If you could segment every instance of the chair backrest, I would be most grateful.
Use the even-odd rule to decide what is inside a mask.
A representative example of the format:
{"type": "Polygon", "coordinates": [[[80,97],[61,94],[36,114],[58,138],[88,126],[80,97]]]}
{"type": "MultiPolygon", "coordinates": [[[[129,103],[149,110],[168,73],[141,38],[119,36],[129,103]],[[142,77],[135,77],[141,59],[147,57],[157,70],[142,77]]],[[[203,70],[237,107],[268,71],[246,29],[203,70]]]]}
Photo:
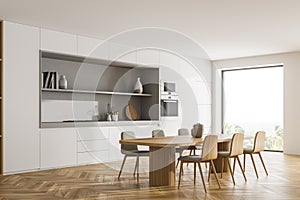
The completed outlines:
{"type": "Polygon", "coordinates": [[[207,135],[204,140],[202,148],[201,161],[207,161],[217,159],[218,153],[217,145],[218,141],[218,136],[216,135],[207,135]]]}
{"type": "Polygon", "coordinates": [[[199,123],[195,124],[194,124],[192,129],[191,132],[192,136],[196,138],[201,138],[203,134],[203,125],[199,123]]]}
{"type": "Polygon", "coordinates": [[[243,150],[244,138],[244,134],[242,133],[235,133],[232,138],[230,149],[230,156],[235,156],[243,154],[243,150]]]}
{"type": "Polygon", "coordinates": [[[158,137],[165,137],[165,134],[163,130],[157,129],[158,130],[153,130],[152,132],[152,136],[153,138],[158,137]]]}
{"type": "Polygon", "coordinates": [[[182,129],[178,129],[178,136],[190,135],[189,134],[189,130],[186,128],[180,128],[182,129]]]}
{"type": "Polygon", "coordinates": [[[265,132],[263,131],[258,131],[255,136],[254,143],[253,151],[254,153],[262,151],[265,149],[265,132]]]}
{"type": "MultiPolygon", "coordinates": [[[[121,153],[126,154],[131,152],[138,151],[138,149],[137,145],[133,145],[121,144],[121,153]]],[[[121,140],[126,139],[135,139],[136,137],[135,133],[131,131],[125,131],[127,132],[122,132],[121,135],[121,140]]]]}

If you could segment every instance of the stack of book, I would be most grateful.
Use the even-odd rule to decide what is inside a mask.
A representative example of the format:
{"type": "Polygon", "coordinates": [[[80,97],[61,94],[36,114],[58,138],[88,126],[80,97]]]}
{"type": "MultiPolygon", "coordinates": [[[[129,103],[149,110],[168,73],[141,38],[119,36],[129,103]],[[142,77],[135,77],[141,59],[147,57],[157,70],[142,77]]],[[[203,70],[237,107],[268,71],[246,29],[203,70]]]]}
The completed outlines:
{"type": "Polygon", "coordinates": [[[42,72],[42,88],[53,89],[59,89],[59,76],[57,72],[42,72]]]}

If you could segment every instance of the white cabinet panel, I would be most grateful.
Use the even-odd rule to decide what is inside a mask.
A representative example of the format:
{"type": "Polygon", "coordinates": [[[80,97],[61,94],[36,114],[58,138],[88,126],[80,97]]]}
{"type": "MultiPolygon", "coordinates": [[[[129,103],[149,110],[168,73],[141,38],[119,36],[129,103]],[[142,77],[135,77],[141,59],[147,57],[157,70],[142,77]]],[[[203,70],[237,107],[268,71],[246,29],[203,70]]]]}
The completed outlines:
{"type": "Polygon", "coordinates": [[[5,22],[4,33],[4,47],[5,51],[4,64],[5,67],[4,72],[4,133],[4,173],[10,172],[35,169],[39,168],[39,135],[38,131],[39,125],[39,29],[34,27],[27,26],[8,22],[5,22]]]}
{"type": "Polygon", "coordinates": [[[41,168],[48,168],[68,166],[73,166],[77,164],[77,142],[76,131],[72,128],[63,128],[59,129],[40,129],[41,139],[41,168]]]}
{"type": "Polygon", "coordinates": [[[108,59],[108,43],[103,40],[92,38],[87,37],[83,36],[78,36],[78,55],[81,56],[85,56],[91,58],[97,58],[104,59],[108,59]]]}
{"type": "Polygon", "coordinates": [[[78,164],[87,164],[98,163],[107,162],[109,158],[109,152],[107,151],[96,151],[92,152],[88,152],[78,153],[78,164]]]}
{"type": "Polygon", "coordinates": [[[117,61],[121,61],[133,63],[136,63],[137,60],[136,51],[134,47],[112,43],[109,43],[109,60],[117,61]]]}
{"type": "Polygon", "coordinates": [[[155,67],[158,67],[159,61],[159,52],[158,50],[144,49],[140,49],[142,50],[137,50],[137,63],[143,65],[147,65],[155,67]]]}
{"type": "Polygon", "coordinates": [[[90,141],[79,141],[77,144],[77,152],[82,152],[93,151],[97,151],[108,150],[109,148],[109,141],[107,140],[92,140],[90,141]]]}
{"type": "Polygon", "coordinates": [[[77,139],[78,141],[93,140],[97,140],[108,139],[109,135],[109,128],[107,127],[103,128],[105,127],[81,127],[83,128],[78,128],[76,129],[77,133],[77,139]]]}
{"type": "Polygon", "coordinates": [[[47,51],[76,55],[77,53],[77,35],[61,32],[45,29],[41,28],[41,49],[47,51]]]}
{"type": "Polygon", "coordinates": [[[194,98],[195,98],[197,102],[197,104],[202,104],[211,105],[211,84],[207,83],[208,82],[203,82],[191,81],[191,87],[193,91],[193,94],[189,97],[194,98]]]}
{"type": "Polygon", "coordinates": [[[181,119],[176,117],[177,118],[167,117],[162,117],[161,122],[160,129],[164,130],[166,136],[177,136],[178,134],[178,129],[181,128],[188,128],[192,127],[182,125],[182,123],[181,119]]]}

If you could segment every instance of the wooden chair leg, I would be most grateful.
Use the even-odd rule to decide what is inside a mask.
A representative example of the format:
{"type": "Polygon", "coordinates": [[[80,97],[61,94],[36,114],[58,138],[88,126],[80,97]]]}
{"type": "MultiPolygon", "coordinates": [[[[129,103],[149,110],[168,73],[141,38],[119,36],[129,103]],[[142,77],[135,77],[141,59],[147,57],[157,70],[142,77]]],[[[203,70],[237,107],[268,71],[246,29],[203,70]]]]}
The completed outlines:
{"type": "Polygon", "coordinates": [[[230,158],[225,159],[227,160],[227,162],[230,172],[232,179],[234,186],[235,184],[234,176],[232,171],[230,162],[230,158]]]}
{"type": "Polygon", "coordinates": [[[211,159],[210,164],[210,165],[213,170],[213,172],[217,181],[219,188],[220,190],[221,188],[221,187],[218,176],[217,175],[215,167],[213,162],[211,159]]]}
{"type": "Polygon", "coordinates": [[[178,189],[179,189],[181,181],[182,174],[183,168],[183,163],[181,160],[180,167],[179,177],[178,184],[178,189]]]}
{"type": "Polygon", "coordinates": [[[224,162],[225,162],[224,158],[221,158],[221,178],[223,178],[224,162]]]}
{"type": "Polygon", "coordinates": [[[139,156],[137,156],[137,182],[139,182],[139,156]]]}
{"type": "MultiPolygon", "coordinates": [[[[182,157],[183,151],[181,152],[179,152],[179,158],[182,157]]],[[[180,161],[179,160],[178,158],[177,160],[176,169],[178,166],[180,161]]]]}
{"type": "Polygon", "coordinates": [[[259,178],[256,167],[253,156],[251,153],[250,155],[253,165],[256,175],[257,178],[259,178]]]}
{"type": "Polygon", "coordinates": [[[235,172],[236,159],[236,157],[234,157],[233,170],[233,176],[235,172]]]}
{"type": "Polygon", "coordinates": [[[204,188],[206,194],[207,193],[206,186],[205,184],[203,175],[202,170],[202,169],[199,161],[198,164],[198,165],[201,177],[204,188]]]}
{"type": "Polygon", "coordinates": [[[244,172],[239,158],[237,155],[236,159],[237,157],[238,163],[239,165],[245,180],[246,183],[247,181],[247,180],[244,172]]]}
{"type": "MultiPolygon", "coordinates": [[[[209,163],[209,167],[208,176],[208,181],[209,183],[211,173],[212,171],[212,167],[211,163],[209,163]]],[[[206,165],[206,162],[205,163],[206,165]]]]}
{"type": "Polygon", "coordinates": [[[205,164],[206,170],[208,167],[207,166],[207,162],[205,162],[205,164]]]}
{"type": "Polygon", "coordinates": [[[246,160],[246,154],[244,154],[243,165],[243,170],[245,173],[246,160]]]}
{"type": "Polygon", "coordinates": [[[120,170],[118,177],[118,180],[120,180],[120,177],[125,163],[127,156],[126,154],[123,159],[123,160],[120,170]]]}
{"type": "Polygon", "coordinates": [[[258,154],[259,156],[265,171],[267,176],[268,176],[268,173],[265,165],[262,157],[260,151],[258,154]]]}
{"type": "Polygon", "coordinates": [[[135,178],[136,170],[137,172],[138,159],[136,157],[136,161],[133,175],[135,178]]]}
{"type": "Polygon", "coordinates": [[[194,187],[196,184],[196,162],[194,162],[194,187]]]}

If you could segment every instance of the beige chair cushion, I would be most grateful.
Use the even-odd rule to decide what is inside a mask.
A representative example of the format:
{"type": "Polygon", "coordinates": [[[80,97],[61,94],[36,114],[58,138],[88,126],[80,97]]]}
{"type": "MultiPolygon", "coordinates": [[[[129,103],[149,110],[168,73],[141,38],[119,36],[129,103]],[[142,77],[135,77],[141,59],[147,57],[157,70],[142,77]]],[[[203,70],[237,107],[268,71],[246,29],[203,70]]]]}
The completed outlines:
{"type": "Polygon", "coordinates": [[[218,153],[218,157],[224,158],[229,157],[230,153],[229,151],[219,151],[218,153]]]}
{"type": "Polygon", "coordinates": [[[244,154],[250,154],[254,152],[253,149],[247,148],[244,149],[244,154]]]}
{"type": "Polygon", "coordinates": [[[165,134],[163,130],[158,130],[160,129],[156,130],[153,130],[152,132],[152,136],[153,138],[158,137],[165,137],[165,134]]]}

